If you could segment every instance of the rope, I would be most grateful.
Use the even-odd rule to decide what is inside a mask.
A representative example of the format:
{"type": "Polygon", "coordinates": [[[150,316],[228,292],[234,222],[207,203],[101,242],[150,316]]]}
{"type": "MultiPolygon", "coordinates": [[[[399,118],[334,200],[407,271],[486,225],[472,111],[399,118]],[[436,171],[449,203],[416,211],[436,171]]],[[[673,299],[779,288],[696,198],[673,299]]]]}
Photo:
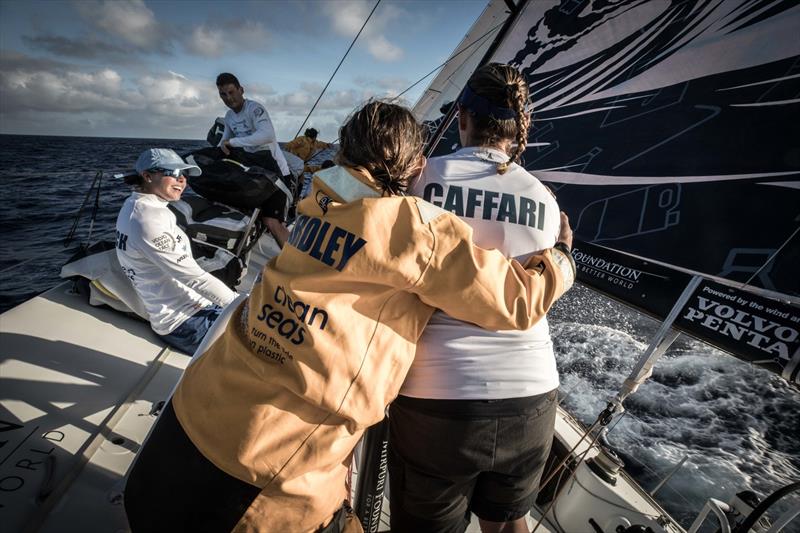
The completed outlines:
{"type": "Polygon", "coordinates": [[[86,194],[83,201],[76,214],[72,226],[63,242],[63,246],[66,247],[70,244],[76,232],[83,211],[95,187],[95,184],[98,184],[102,176],[102,171],[97,171],[89,189],[86,194]]]}
{"type": "Polygon", "coordinates": [[[83,171],[85,170],[77,170],[75,171],[52,171],[30,172],[24,172],[8,171],[9,178],[22,177],[32,177],[55,176],[66,176],[71,175],[84,174],[92,170],[83,171]]]}
{"type": "MultiPolygon", "coordinates": [[[[53,250],[47,250],[39,254],[10,266],[0,270],[0,274],[3,274],[7,272],[29,263],[33,261],[47,257],[53,257],[53,250]]],[[[112,234],[115,232],[115,228],[108,231],[100,234],[99,237],[104,237],[112,234]]]]}
{"type": "Polygon", "coordinates": [[[4,273],[26,264],[34,260],[39,259],[46,256],[52,256],[52,251],[48,251],[39,255],[35,256],[28,259],[15,264],[9,267],[0,270],[0,274],[4,273]]]}
{"type": "MultiPolygon", "coordinates": [[[[505,23],[501,22],[493,27],[470,43],[457,53],[427,73],[390,100],[392,103],[396,101],[403,95],[423,81],[455,59],[460,55],[480,42],[505,23]]],[[[329,148],[323,148],[309,156],[309,161],[329,148]]],[[[298,131],[296,137],[297,137],[313,111],[313,107],[298,131]]],[[[479,48],[475,48],[464,60],[465,63],[479,48]]],[[[336,144],[339,140],[339,138],[328,144],[336,144]]],[[[319,97],[314,105],[316,106],[319,101],[319,97]]],[[[325,89],[322,90],[324,94],[325,89]]]]}
{"type": "Polygon", "coordinates": [[[739,287],[743,289],[751,283],[762,271],[771,262],[775,259],[775,258],[786,246],[800,231],[800,225],[795,230],[786,240],[765,262],[749,279],[739,287]]]}
{"type": "MultiPolygon", "coordinates": [[[[600,416],[594,423],[581,437],[581,438],[565,457],[560,464],[548,477],[540,486],[543,487],[553,478],[556,473],[560,472],[564,465],[571,457],[573,452],[578,446],[601,420],[600,416]]],[[[591,450],[600,436],[600,432],[596,432],[588,446],[577,459],[575,468],[571,470],[570,474],[565,481],[568,482],[577,474],[577,466],[581,464],[590,450],[591,450]]],[[[542,514],[535,526],[530,533],[535,533],[544,521],[546,516],[554,506],[563,493],[563,491],[557,491],[556,495],[542,514]]],[[[555,513],[552,514],[555,518],[555,513]]]]}
{"type": "MultiPolygon", "coordinates": [[[[450,62],[473,46],[477,44],[490,34],[503,25],[506,21],[503,21],[490,29],[456,54],[451,57],[443,63],[436,67],[427,74],[408,87],[403,91],[394,97],[391,101],[393,102],[398,99],[404,94],[433,74],[444,67],[450,62]]],[[[476,48],[464,60],[465,63],[477,50],[476,48]]]]}
{"type": "Polygon", "coordinates": [[[353,40],[342,58],[323,89],[302,123],[294,138],[298,137],[305,126],[310,116],[313,112],[327,89],[341,66],[352,48],[358,39],[368,22],[382,0],[377,0],[371,11],[353,40]]]}

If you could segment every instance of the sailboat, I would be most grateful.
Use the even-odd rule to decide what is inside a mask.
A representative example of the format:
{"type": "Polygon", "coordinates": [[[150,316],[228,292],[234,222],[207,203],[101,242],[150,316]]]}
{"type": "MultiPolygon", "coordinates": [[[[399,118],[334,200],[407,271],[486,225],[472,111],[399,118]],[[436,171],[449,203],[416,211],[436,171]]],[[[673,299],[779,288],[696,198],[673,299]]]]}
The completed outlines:
{"type": "MultiPolygon", "coordinates": [[[[541,532],[680,532],[686,530],[626,473],[621,460],[604,443],[602,430],[624,410],[624,400],[646,380],[655,363],[682,332],[774,373],[796,387],[800,381],[800,159],[800,99],[800,5],[776,0],[621,0],[614,2],[575,0],[492,0],[413,108],[417,118],[431,128],[427,154],[442,155],[457,149],[453,102],[476,67],[489,61],[508,62],[524,71],[529,81],[536,112],[523,163],[529,171],[550,185],[575,226],[574,255],[582,284],[657,319],[661,324],[631,373],[589,428],[561,409],[558,416],[553,451],[530,523],[541,532]]],[[[127,524],[121,504],[125,473],[189,358],[164,347],[143,323],[105,307],[94,307],[68,281],[1,315],[4,388],[0,413],[0,522],[10,531],[126,531],[127,524]]],[[[769,527],[760,519],[770,506],[800,490],[796,482],[760,501],[744,496],[725,502],[711,498],[688,530],[694,533],[714,516],[720,531],[781,530],[797,526],[798,507],[781,513],[769,527]]],[[[355,500],[365,531],[386,530],[384,434],[378,428],[366,437],[360,453],[355,500]]],[[[94,286],[95,298],[107,304],[116,296],[102,282],[94,286]]],[[[250,271],[255,272],[270,252],[256,246],[250,271]]]]}

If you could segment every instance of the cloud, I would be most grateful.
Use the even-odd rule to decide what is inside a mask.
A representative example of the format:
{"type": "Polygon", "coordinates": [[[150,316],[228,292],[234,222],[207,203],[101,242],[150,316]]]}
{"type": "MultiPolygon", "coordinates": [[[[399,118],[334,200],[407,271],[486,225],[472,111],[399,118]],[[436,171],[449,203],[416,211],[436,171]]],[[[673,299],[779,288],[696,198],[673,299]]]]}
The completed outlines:
{"type": "MultiPolygon", "coordinates": [[[[176,42],[180,42],[187,53],[206,58],[217,58],[233,52],[253,51],[264,52],[271,38],[270,34],[261,22],[250,20],[238,20],[218,21],[195,26],[182,32],[180,37],[164,33],[155,20],[145,24],[141,21],[128,29],[127,42],[124,46],[113,43],[107,36],[97,35],[86,35],[76,38],[44,33],[22,37],[23,41],[32,48],[46,51],[58,56],[82,59],[102,59],[120,64],[127,64],[141,62],[138,58],[142,53],[155,53],[166,54],[173,51],[176,42]],[[158,39],[153,40],[140,38],[143,34],[152,34],[158,39]],[[141,28],[137,32],[132,29],[141,28]]],[[[95,26],[106,31],[98,22],[95,26]]]]}
{"type": "MultiPolygon", "coordinates": [[[[0,118],[0,127],[6,133],[53,134],[107,134],[161,138],[202,138],[215,117],[225,113],[212,79],[193,79],[182,73],[168,70],[140,72],[135,76],[110,68],[95,68],[58,61],[40,59],[16,52],[0,52],[0,118]]],[[[370,98],[394,96],[398,91],[394,88],[403,80],[388,78],[358,78],[354,86],[327,90],[305,127],[314,126],[321,132],[321,138],[331,140],[336,138],[339,127],[352,110],[370,98]]],[[[266,105],[281,140],[292,138],[321,91],[323,85],[316,83],[302,83],[294,90],[279,92],[269,85],[246,84],[246,95],[266,105]]]]}
{"type": "MultiPolygon", "coordinates": [[[[359,38],[366,46],[368,52],[376,59],[380,61],[389,62],[400,60],[404,55],[403,49],[390,42],[383,34],[385,27],[401,16],[403,12],[395,6],[387,5],[377,10],[367,24],[359,38]]],[[[374,4],[365,0],[344,0],[335,2],[326,2],[322,4],[324,13],[331,19],[333,29],[340,35],[351,38],[355,36],[371,11],[374,4]]]]}
{"type": "Polygon", "coordinates": [[[225,43],[224,37],[222,31],[218,29],[213,29],[202,25],[194,28],[184,43],[186,51],[195,55],[210,57],[219,57],[223,55],[223,50],[225,43]]]}
{"type": "Polygon", "coordinates": [[[403,50],[389,42],[386,38],[381,35],[369,39],[367,44],[369,52],[376,58],[386,62],[397,61],[403,57],[403,50]]]}
{"type": "Polygon", "coordinates": [[[411,81],[406,78],[391,76],[379,78],[375,78],[366,76],[358,76],[354,78],[354,83],[359,86],[366,87],[373,87],[382,90],[389,96],[395,95],[405,90],[411,85],[411,81]]]}
{"type": "Polygon", "coordinates": [[[251,51],[255,51],[269,42],[270,38],[270,34],[261,22],[250,20],[236,20],[223,23],[223,28],[228,31],[233,45],[237,45],[245,48],[251,51]]]}
{"type": "Polygon", "coordinates": [[[21,69],[6,70],[4,67],[0,72],[0,89],[4,96],[0,104],[0,112],[11,115],[28,111],[46,111],[57,110],[69,113],[98,110],[119,110],[130,109],[129,97],[122,88],[122,79],[116,71],[109,69],[104,69],[93,72],[68,71],[54,72],[49,70],[21,69]]]}
{"type": "Polygon", "coordinates": [[[188,52],[195,55],[211,58],[220,57],[228,53],[238,51],[263,51],[270,40],[270,35],[261,22],[250,20],[231,20],[204,24],[194,28],[183,41],[184,48],[188,52]]]}
{"type": "Polygon", "coordinates": [[[89,26],[80,29],[80,34],[75,37],[50,33],[43,25],[35,25],[38,30],[34,35],[22,35],[22,40],[33,49],[42,50],[58,56],[88,60],[99,59],[120,64],[139,63],[141,53],[168,53],[172,50],[174,38],[156,18],[153,12],[140,0],[84,0],[73,2],[74,8],[89,26]]]}
{"type": "Polygon", "coordinates": [[[117,119],[122,116],[137,117],[148,117],[150,123],[169,129],[188,118],[207,117],[204,122],[208,122],[219,113],[220,104],[212,82],[191,80],[180,74],[173,72],[154,73],[126,80],[115,70],[108,68],[89,70],[73,65],[55,62],[42,63],[21,54],[0,55],[0,90],[4,96],[0,101],[0,113],[8,117],[17,117],[28,114],[42,112],[70,115],[106,113],[108,119],[117,119]]]}
{"type": "Polygon", "coordinates": [[[5,50],[0,47],[0,70],[7,72],[23,69],[34,70],[45,70],[57,72],[67,68],[68,64],[60,61],[44,58],[35,57],[12,50],[5,50]]]}
{"type": "Polygon", "coordinates": [[[75,39],[63,36],[39,34],[32,36],[22,36],[23,41],[32,48],[44,50],[58,56],[65,57],[72,57],[82,59],[113,58],[118,61],[130,62],[130,52],[124,47],[115,45],[95,37],[75,39]]]}
{"type": "Polygon", "coordinates": [[[168,44],[169,38],[163,37],[169,34],[157,20],[154,13],[145,4],[143,0],[82,0],[74,3],[78,12],[88,23],[101,30],[143,50],[164,50],[168,44]]]}

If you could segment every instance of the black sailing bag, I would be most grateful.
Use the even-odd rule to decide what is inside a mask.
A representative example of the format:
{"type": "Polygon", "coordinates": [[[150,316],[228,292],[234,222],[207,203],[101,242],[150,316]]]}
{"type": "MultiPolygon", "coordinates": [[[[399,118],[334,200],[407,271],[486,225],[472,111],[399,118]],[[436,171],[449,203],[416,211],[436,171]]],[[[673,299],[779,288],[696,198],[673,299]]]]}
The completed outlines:
{"type": "Polygon", "coordinates": [[[262,151],[251,154],[239,149],[233,149],[231,155],[225,155],[219,148],[211,147],[196,151],[185,157],[187,162],[195,164],[201,168],[202,175],[189,178],[189,185],[196,193],[209,200],[247,211],[261,207],[277,193],[283,194],[275,183],[282,178],[279,167],[269,151],[262,151]]]}

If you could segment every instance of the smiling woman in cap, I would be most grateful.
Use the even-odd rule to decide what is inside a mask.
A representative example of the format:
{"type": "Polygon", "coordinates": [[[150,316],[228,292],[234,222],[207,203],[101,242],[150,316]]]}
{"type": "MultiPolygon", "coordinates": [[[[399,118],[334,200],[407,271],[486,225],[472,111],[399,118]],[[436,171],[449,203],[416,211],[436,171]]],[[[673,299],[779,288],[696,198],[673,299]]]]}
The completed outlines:
{"type": "Polygon", "coordinates": [[[235,299],[236,294],[223,283],[202,269],[193,258],[188,237],[177,225],[175,216],[167,207],[168,202],[179,200],[186,186],[186,175],[197,176],[202,173],[199,167],[185,163],[179,155],[170,149],[153,148],[143,152],[135,163],[136,174],[125,177],[125,181],[135,189],[122,206],[116,224],[116,240],[117,256],[124,272],[131,281],[148,314],[152,329],[169,345],[192,355],[222,308],[235,299]]]}

